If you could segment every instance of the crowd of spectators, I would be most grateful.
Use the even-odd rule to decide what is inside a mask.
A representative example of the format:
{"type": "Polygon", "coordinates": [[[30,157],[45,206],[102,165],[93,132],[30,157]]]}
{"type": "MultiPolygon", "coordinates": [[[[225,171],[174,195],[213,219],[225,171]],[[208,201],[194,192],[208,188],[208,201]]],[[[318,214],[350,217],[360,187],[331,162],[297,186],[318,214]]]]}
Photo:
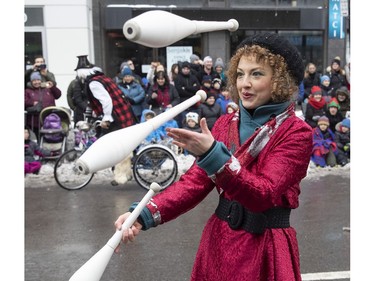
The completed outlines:
{"type": "MultiPolygon", "coordinates": [[[[192,130],[200,130],[200,119],[205,117],[210,130],[222,114],[228,114],[238,110],[239,105],[231,99],[225,74],[226,66],[223,59],[219,57],[215,59],[208,55],[202,59],[196,54],[192,54],[189,61],[175,62],[169,71],[161,62],[151,62],[148,74],[137,73],[134,61],[130,59],[126,59],[121,63],[117,74],[111,79],[118,87],[131,107],[137,122],[145,121],[143,114],[147,112],[156,116],[190,98],[200,89],[207,93],[207,101],[199,102],[177,115],[173,120],[179,128],[186,128],[192,130]]],[[[300,86],[300,91],[296,99],[296,108],[300,107],[305,121],[313,128],[314,148],[311,159],[314,164],[320,167],[340,165],[345,166],[350,160],[350,62],[343,67],[339,57],[335,57],[323,73],[319,73],[315,64],[311,62],[306,65],[304,79],[300,86]],[[333,155],[336,161],[331,161],[333,155]],[[327,156],[330,160],[327,164],[327,156]]],[[[39,103],[44,107],[54,105],[56,100],[61,96],[53,73],[49,71],[43,57],[37,56],[33,67],[25,72],[25,103],[26,125],[36,136],[34,140],[38,142],[38,131],[40,127],[38,112],[31,113],[29,109],[39,103]]],[[[67,101],[72,111],[74,125],[84,119],[84,113],[90,110],[90,102],[84,86],[84,81],[77,76],[72,81],[67,91],[67,101]]],[[[161,133],[160,138],[166,137],[161,133]]]]}
{"type": "Polygon", "coordinates": [[[343,67],[339,57],[335,57],[323,73],[318,73],[314,63],[310,63],[306,66],[304,79],[301,86],[304,88],[303,94],[300,94],[297,102],[301,107],[305,121],[313,128],[313,140],[314,146],[311,159],[314,164],[319,167],[334,166],[339,165],[344,166],[350,162],[350,62],[343,67]]]}

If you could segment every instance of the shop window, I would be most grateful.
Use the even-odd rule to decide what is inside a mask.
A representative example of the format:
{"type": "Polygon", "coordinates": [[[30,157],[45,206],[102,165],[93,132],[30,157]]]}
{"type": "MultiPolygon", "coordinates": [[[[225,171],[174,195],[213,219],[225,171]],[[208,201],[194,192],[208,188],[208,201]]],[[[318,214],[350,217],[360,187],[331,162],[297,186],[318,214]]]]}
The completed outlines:
{"type": "MultiPolygon", "coordinates": [[[[122,62],[127,59],[132,59],[135,65],[136,72],[145,78],[146,73],[142,73],[143,66],[148,66],[152,61],[157,61],[166,66],[167,62],[166,57],[166,48],[151,48],[131,42],[125,38],[122,32],[116,31],[107,32],[107,38],[108,50],[106,53],[106,73],[112,77],[116,75],[122,62]]],[[[193,53],[201,55],[201,35],[192,35],[168,46],[193,46],[193,53]]]]}
{"type": "Polygon", "coordinates": [[[43,55],[43,43],[42,45],[43,39],[42,32],[25,32],[25,70],[26,70],[33,67],[34,61],[35,56],[39,55],[43,55]]]}

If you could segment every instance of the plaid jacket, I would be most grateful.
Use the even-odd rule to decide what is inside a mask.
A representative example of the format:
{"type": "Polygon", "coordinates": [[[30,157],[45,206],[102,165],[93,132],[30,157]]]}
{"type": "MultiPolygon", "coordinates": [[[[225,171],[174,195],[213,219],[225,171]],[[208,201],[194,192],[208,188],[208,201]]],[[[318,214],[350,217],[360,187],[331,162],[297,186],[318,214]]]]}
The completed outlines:
{"type": "MultiPolygon", "coordinates": [[[[96,81],[101,83],[109,94],[112,100],[113,106],[112,115],[114,119],[114,122],[118,123],[123,128],[136,124],[136,120],[130,104],[126,100],[124,95],[122,92],[111,78],[107,77],[102,73],[99,73],[89,77],[88,78],[87,86],[91,81],[96,81]]],[[[103,110],[100,102],[94,96],[91,91],[89,87],[87,87],[87,91],[92,109],[99,115],[103,114],[103,110]]]]}

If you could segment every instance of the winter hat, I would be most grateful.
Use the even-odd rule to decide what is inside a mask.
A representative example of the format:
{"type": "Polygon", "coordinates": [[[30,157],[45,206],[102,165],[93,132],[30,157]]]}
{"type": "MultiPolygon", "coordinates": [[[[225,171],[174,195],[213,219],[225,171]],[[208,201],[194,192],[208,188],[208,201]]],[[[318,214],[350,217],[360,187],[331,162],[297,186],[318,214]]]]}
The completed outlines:
{"type": "Polygon", "coordinates": [[[198,56],[194,54],[193,53],[190,57],[190,62],[193,63],[197,60],[199,60],[199,56],[198,56]]]}
{"type": "Polygon", "coordinates": [[[341,125],[350,129],[350,120],[351,119],[348,118],[344,119],[341,123],[341,125]]]}
{"type": "Polygon", "coordinates": [[[328,80],[330,83],[330,79],[329,76],[325,75],[321,76],[320,80],[321,84],[325,81],[328,80]]]}
{"type": "Polygon", "coordinates": [[[206,56],[203,61],[203,63],[205,63],[211,61],[212,63],[212,57],[208,56],[206,56]]]}
{"type": "Polygon", "coordinates": [[[336,95],[341,94],[346,96],[349,97],[349,92],[347,87],[346,86],[342,86],[336,90],[336,95]]]}
{"type": "Polygon", "coordinates": [[[89,62],[87,56],[89,55],[80,55],[82,56],[77,56],[78,59],[78,63],[76,69],[73,70],[77,71],[76,70],[84,68],[89,69],[94,67],[96,65],[94,65],[89,62]]]}
{"type": "Polygon", "coordinates": [[[340,106],[338,102],[334,97],[328,104],[328,108],[333,107],[337,107],[335,108],[340,109],[340,106]]]}
{"type": "Polygon", "coordinates": [[[334,63],[337,63],[340,67],[341,61],[339,57],[338,57],[336,57],[332,60],[331,65],[334,63]]]}
{"type": "Polygon", "coordinates": [[[182,61],[181,68],[182,68],[186,67],[190,69],[190,65],[189,62],[185,61],[183,63],[182,61]]]}
{"type": "Polygon", "coordinates": [[[212,81],[212,85],[216,84],[214,83],[219,83],[221,85],[222,84],[222,80],[219,78],[214,78],[212,81]]]}
{"type": "Polygon", "coordinates": [[[33,72],[30,76],[30,81],[39,80],[41,80],[41,74],[38,72],[33,72]]]}
{"type": "Polygon", "coordinates": [[[329,119],[325,116],[323,116],[319,118],[318,123],[317,121],[318,126],[324,124],[328,126],[329,126],[329,119]]]}
{"type": "Polygon", "coordinates": [[[227,105],[227,110],[229,106],[230,107],[235,111],[239,110],[238,109],[238,105],[237,104],[233,102],[229,102],[227,105]]]}
{"type": "Polygon", "coordinates": [[[128,67],[124,67],[122,71],[121,70],[121,75],[124,76],[133,76],[132,70],[128,67]]]}
{"type": "Polygon", "coordinates": [[[126,61],[122,63],[121,63],[120,67],[120,71],[122,71],[124,67],[129,67],[127,61],[126,61]]]}
{"type": "Polygon", "coordinates": [[[214,67],[215,68],[218,66],[222,66],[220,67],[224,68],[224,63],[222,59],[221,58],[217,58],[215,62],[214,67]]]}
{"type": "Polygon", "coordinates": [[[214,98],[216,102],[217,96],[217,94],[213,93],[209,91],[208,93],[207,91],[207,95],[206,102],[208,98],[213,97],[214,97],[214,98]]]}
{"type": "Polygon", "coordinates": [[[258,45],[265,48],[269,50],[273,53],[282,56],[285,60],[287,64],[287,67],[291,74],[295,78],[297,86],[303,81],[304,75],[304,64],[301,56],[297,48],[289,41],[284,37],[280,36],[275,33],[263,33],[261,34],[256,34],[245,39],[240,43],[237,49],[248,46],[258,45]]]}
{"type": "Polygon", "coordinates": [[[313,86],[311,89],[311,94],[313,95],[318,94],[322,95],[322,92],[320,87],[318,86],[313,86]]]}
{"type": "Polygon", "coordinates": [[[202,78],[202,84],[206,82],[207,82],[211,83],[212,79],[210,75],[204,75],[202,78]]]}
{"type": "Polygon", "coordinates": [[[188,112],[186,115],[186,122],[190,121],[188,120],[193,120],[194,122],[198,124],[199,115],[197,113],[193,112],[188,112]]]}
{"type": "Polygon", "coordinates": [[[155,112],[151,110],[146,112],[145,111],[144,117],[145,115],[145,118],[149,116],[152,118],[156,116],[155,112]]]}

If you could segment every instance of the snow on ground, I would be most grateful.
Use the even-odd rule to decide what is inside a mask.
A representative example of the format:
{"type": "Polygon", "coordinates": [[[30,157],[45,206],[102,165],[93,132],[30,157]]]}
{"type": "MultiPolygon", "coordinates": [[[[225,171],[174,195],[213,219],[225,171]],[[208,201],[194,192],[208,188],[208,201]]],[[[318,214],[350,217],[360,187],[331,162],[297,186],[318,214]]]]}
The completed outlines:
{"type": "MultiPolygon", "coordinates": [[[[51,161],[43,165],[38,175],[30,174],[25,175],[25,187],[35,187],[52,186],[56,185],[54,177],[54,161],[51,161]]],[[[310,161],[310,163],[307,174],[306,179],[312,179],[317,180],[322,177],[330,174],[333,175],[339,175],[345,177],[350,177],[350,163],[343,167],[339,166],[333,167],[334,168],[328,167],[323,168],[317,167],[310,161]]],[[[110,168],[97,172],[94,176],[90,184],[106,184],[110,183],[113,179],[113,174],[110,168]]],[[[195,159],[192,155],[186,155],[180,154],[176,156],[178,164],[179,172],[179,176],[187,171],[193,163],[195,159]]],[[[296,116],[304,120],[302,111],[298,108],[296,111],[296,116]]],[[[68,136],[68,143],[73,143],[74,139],[73,134],[68,136]]]]}
{"type": "MultiPolygon", "coordinates": [[[[25,187],[37,187],[52,186],[56,185],[53,173],[54,173],[54,163],[55,162],[51,161],[43,165],[38,175],[30,174],[25,175],[25,187]]],[[[350,177],[350,163],[343,167],[339,166],[333,167],[334,168],[328,167],[323,168],[317,167],[311,162],[310,163],[307,174],[306,179],[315,179],[317,180],[322,177],[330,174],[343,176],[344,177],[350,177]]],[[[96,173],[90,184],[99,184],[103,183],[108,184],[113,180],[113,175],[110,167],[107,169],[103,170],[96,173]]],[[[179,155],[177,156],[179,172],[179,176],[188,170],[193,163],[195,159],[192,155],[179,155]]]]}

